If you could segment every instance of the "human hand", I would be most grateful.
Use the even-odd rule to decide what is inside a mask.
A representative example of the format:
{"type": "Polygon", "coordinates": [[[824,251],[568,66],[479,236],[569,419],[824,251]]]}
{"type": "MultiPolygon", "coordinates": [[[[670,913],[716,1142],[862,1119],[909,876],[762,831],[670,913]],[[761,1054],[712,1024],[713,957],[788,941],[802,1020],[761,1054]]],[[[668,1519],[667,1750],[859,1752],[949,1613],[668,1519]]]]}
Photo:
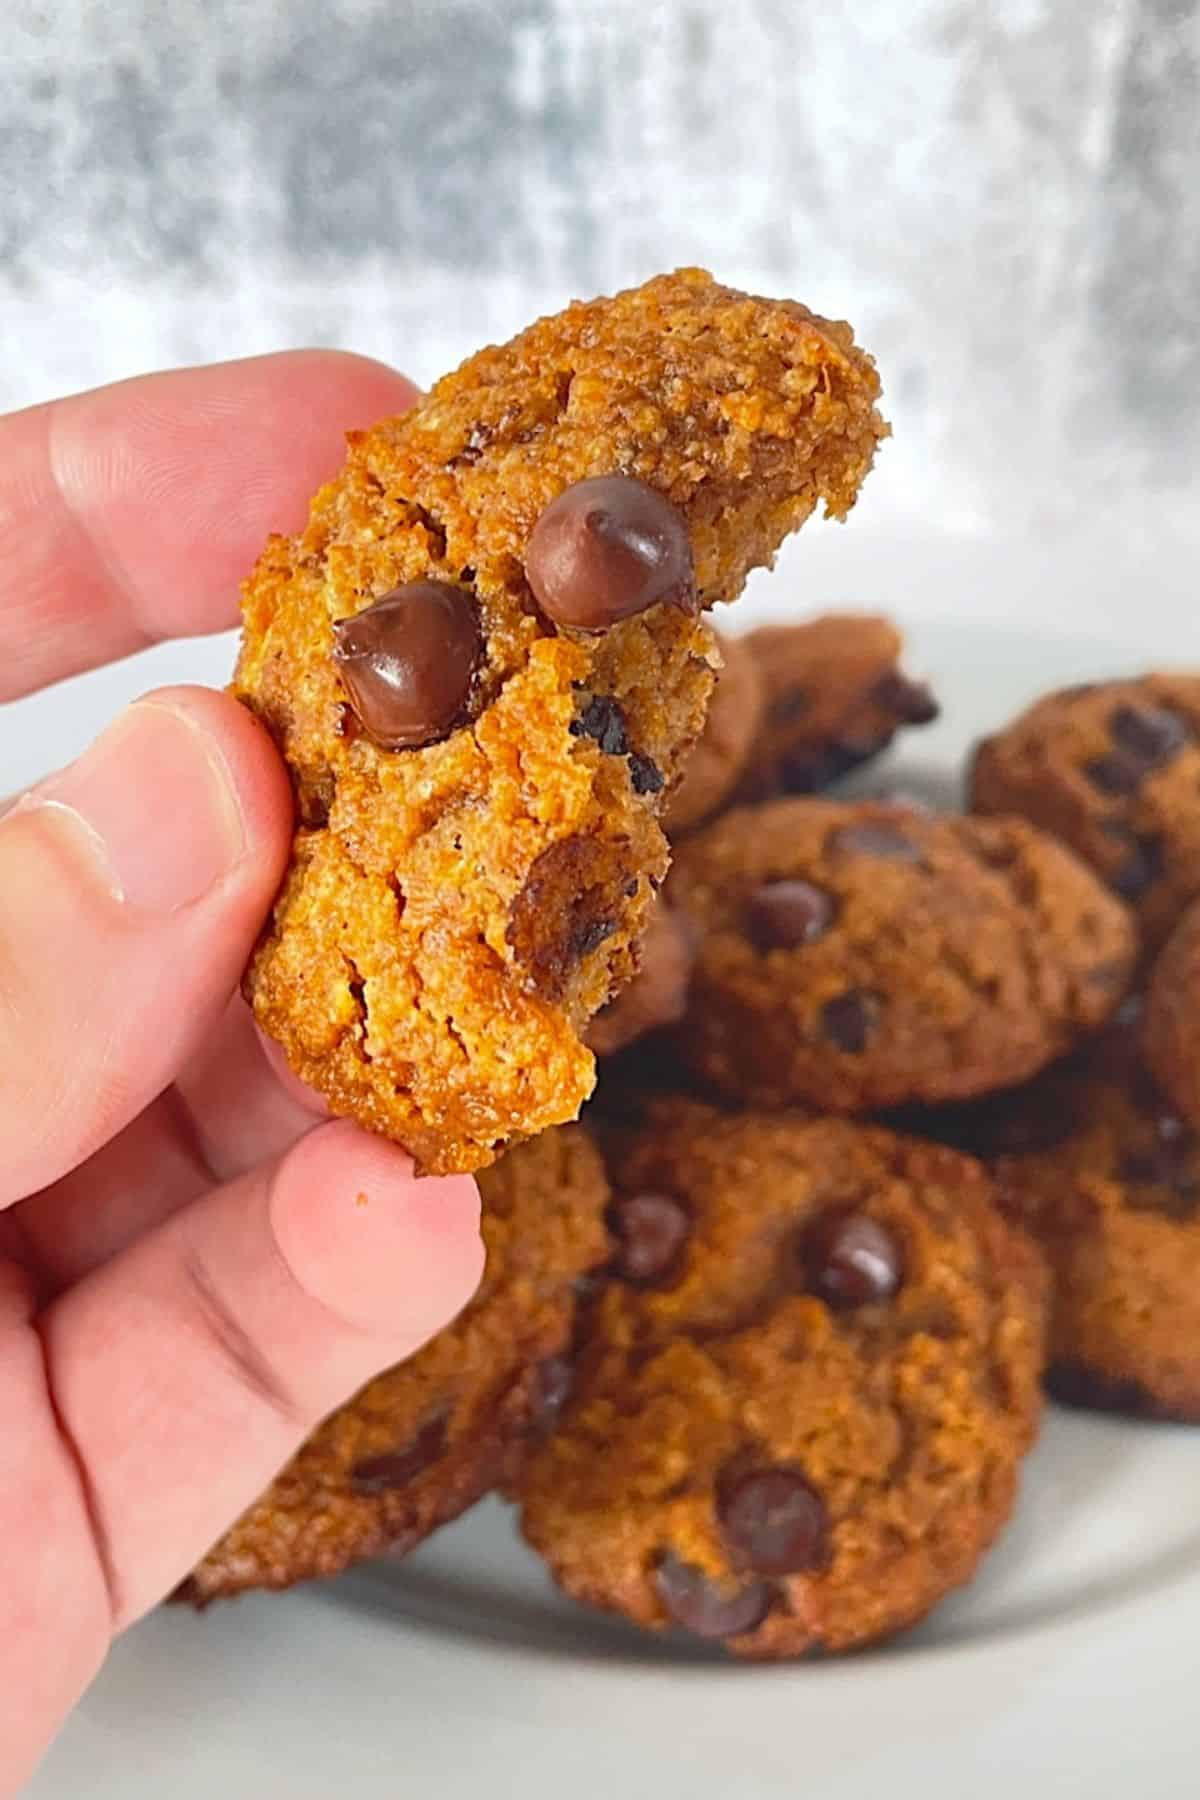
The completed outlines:
{"type": "MultiPolygon", "coordinates": [[[[420,1181],[399,1149],[321,1114],[272,1070],[236,986],[288,858],[293,808],[285,771],[264,731],[232,698],[196,687],[158,691],[127,710],[77,762],[22,797],[0,817],[0,1145],[0,1791],[19,1786],[102,1661],[112,1638],[170,1590],[330,1410],[445,1325],[471,1296],[482,1269],[476,1190],[468,1178],[420,1181]]],[[[145,378],[0,420],[0,701],[167,637],[221,629],[236,618],[236,585],[269,528],[298,526],[308,493],[339,464],[341,426],[405,408],[413,392],[401,378],[363,359],[311,352],[145,378]]]]}

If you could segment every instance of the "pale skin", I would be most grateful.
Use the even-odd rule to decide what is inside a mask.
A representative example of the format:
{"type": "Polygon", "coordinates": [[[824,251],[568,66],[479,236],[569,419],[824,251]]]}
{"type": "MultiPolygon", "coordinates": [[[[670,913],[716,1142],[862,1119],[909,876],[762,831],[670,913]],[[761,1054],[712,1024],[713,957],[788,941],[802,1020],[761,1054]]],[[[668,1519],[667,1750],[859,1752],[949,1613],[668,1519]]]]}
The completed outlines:
{"type": "MultiPolygon", "coordinates": [[[[473,1293],[482,1269],[477,1192],[468,1177],[418,1181],[400,1149],[325,1116],[263,1049],[238,992],[239,977],[286,863],[293,814],[286,773],[264,730],[229,696],[198,688],[159,690],[121,715],[82,758],[0,812],[0,1794],[20,1788],[120,1633],[165,1596],[328,1411],[446,1325],[473,1293]]],[[[0,419],[0,703],[158,640],[220,629],[236,621],[237,587],[268,531],[298,528],[310,493],[340,465],[342,430],[406,408],[414,392],[398,374],[358,357],[305,352],[141,379],[0,419]]]]}

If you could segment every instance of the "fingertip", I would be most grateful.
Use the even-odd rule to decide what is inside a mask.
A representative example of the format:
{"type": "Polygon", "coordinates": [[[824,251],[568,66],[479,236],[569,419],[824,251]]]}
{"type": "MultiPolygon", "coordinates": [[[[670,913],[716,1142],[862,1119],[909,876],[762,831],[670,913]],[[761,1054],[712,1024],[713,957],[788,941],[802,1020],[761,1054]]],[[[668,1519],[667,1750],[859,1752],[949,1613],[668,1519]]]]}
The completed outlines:
{"type": "Polygon", "coordinates": [[[282,1159],[272,1184],[269,1202],[271,1224],[276,1243],[296,1282],[316,1300],[358,1330],[396,1340],[398,1360],[449,1324],[476,1292],[484,1267],[478,1190],[471,1177],[417,1178],[410,1156],[386,1140],[366,1133],[347,1121],[334,1121],[314,1129],[282,1159]]]}

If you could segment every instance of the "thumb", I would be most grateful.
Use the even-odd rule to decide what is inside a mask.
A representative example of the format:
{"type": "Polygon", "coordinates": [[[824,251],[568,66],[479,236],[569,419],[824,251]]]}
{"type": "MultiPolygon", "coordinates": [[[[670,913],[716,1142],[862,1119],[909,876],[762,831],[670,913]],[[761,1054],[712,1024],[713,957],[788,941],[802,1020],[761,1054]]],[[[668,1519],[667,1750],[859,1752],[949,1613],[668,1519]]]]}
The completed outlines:
{"type": "Polygon", "coordinates": [[[30,792],[0,818],[0,1140],[5,1146],[0,1208],[47,1185],[95,1151],[161,1091],[214,1024],[235,985],[281,876],[291,832],[292,804],[285,772],[266,734],[248,712],[229,697],[202,689],[176,688],[150,694],[122,714],[78,761],[30,792]]]}

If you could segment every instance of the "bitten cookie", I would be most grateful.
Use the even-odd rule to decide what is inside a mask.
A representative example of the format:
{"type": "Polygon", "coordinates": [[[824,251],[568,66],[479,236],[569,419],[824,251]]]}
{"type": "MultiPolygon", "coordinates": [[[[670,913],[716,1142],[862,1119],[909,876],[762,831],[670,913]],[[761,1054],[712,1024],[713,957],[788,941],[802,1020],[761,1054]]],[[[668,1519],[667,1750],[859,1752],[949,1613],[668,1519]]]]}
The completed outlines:
{"type": "Polygon", "coordinates": [[[870,1126],[781,1115],[730,1117],[678,1100],[660,1105],[614,1175],[615,1276],[588,1316],[574,1390],[555,1436],[531,1457],[521,1482],[524,1533],[570,1595],[658,1630],[674,1623],[747,1657],[795,1657],[816,1646],[848,1651],[916,1622],[950,1589],[966,1580],[1010,1513],[1021,1459],[1038,1427],[1044,1276],[1033,1248],[995,1212],[988,1175],[971,1159],[870,1126]]]}
{"type": "Polygon", "coordinates": [[[1178,1110],[1194,1125],[1200,1128],[1200,900],[1190,905],[1153,967],[1147,990],[1143,1045],[1149,1065],[1178,1110]]]}
{"type": "Polygon", "coordinates": [[[265,721],[291,768],[300,816],[292,864],[245,983],[257,1019],[332,1108],[400,1141],[431,1172],[483,1167],[508,1143],[574,1116],[593,1085],[594,1061],[580,1039],[585,1022],[633,972],[635,946],[668,857],[658,813],[703,722],[712,681],[713,637],[699,610],[737,595],[746,577],[821,503],[836,517],[851,508],[884,427],[875,408],[879,379],[846,325],[820,319],[799,305],[738,294],[692,269],[540,321],[505,346],[481,351],[404,416],[352,437],[345,471],[317,495],[304,533],[271,541],[244,591],[244,635],[234,689],[265,721]]]}
{"type": "Polygon", "coordinates": [[[760,673],[763,689],[762,724],[747,757],[740,797],[757,800],[781,793],[817,792],[885,751],[901,727],[927,724],[938,718],[939,708],[930,687],[907,676],[900,665],[903,639],[887,618],[872,615],[834,614],[795,624],[759,628],[742,640],[760,673]]]}
{"type": "Polygon", "coordinates": [[[282,1589],[302,1580],[334,1575],[350,1563],[388,1550],[407,1551],[512,1474],[531,1443],[552,1421],[568,1390],[577,1281],[606,1258],[609,1243],[602,1217],[610,1194],[598,1154],[581,1127],[565,1127],[515,1149],[480,1177],[487,1265],[480,1291],[459,1318],[409,1361],[375,1380],[322,1424],[264,1494],[205,1557],[183,1588],[181,1596],[199,1605],[252,1588],[282,1589]]]}
{"type": "Polygon", "coordinates": [[[1168,935],[1189,900],[1200,893],[1200,675],[1166,673],[1064,689],[1044,697],[1004,729],[977,746],[971,778],[971,804],[978,813],[1021,813],[1068,844],[1135,908],[1147,943],[1157,946],[1168,935]]]}
{"type": "Polygon", "coordinates": [[[717,811],[733,791],[744,770],[763,716],[763,680],[758,661],[740,638],[718,636],[721,663],[703,731],[686,760],[681,779],[666,807],[665,826],[671,836],[680,835],[717,811]]]}
{"type": "Polygon", "coordinates": [[[932,1121],[932,1128],[989,1157],[1004,1210],[1032,1233],[1047,1256],[1053,1284],[1049,1385],[1052,1395],[1071,1404],[1181,1420],[1200,1420],[1200,1143],[1145,1072],[1135,1033],[1114,1030],[1069,1064],[1015,1093],[966,1109],[957,1119],[932,1121]]]}
{"type": "Polygon", "coordinates": [[[671,903],[692,920],[700,943],[678,1040],[681,1053],[698,1075],[735,1100],[773,1106],[798,1101],[839,1113],[976,1094],[1029,1077],[1111,1014],[1127,989],[1135,958],[1135,933],[1129,913],[1070,852],[1022,820],[965,819],[876,804],[791,799],[731,812],[680,845],[668,889],[671,903]]]}

